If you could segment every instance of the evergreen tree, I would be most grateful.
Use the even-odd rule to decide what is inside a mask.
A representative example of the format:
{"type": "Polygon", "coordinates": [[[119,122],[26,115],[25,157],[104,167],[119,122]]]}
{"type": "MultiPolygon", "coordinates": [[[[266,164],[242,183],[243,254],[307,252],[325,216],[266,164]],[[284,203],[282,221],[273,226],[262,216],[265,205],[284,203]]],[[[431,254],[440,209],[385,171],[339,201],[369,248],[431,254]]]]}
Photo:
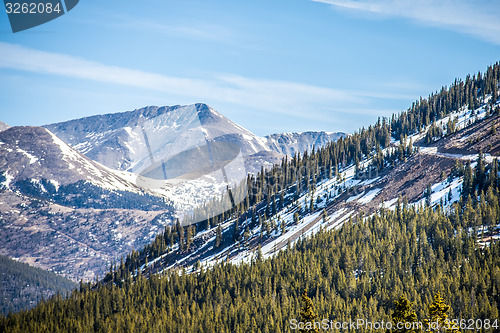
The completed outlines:
{"type": "Polygon", "coordinates": [[[314,306],[311,299],[307,295],[307,289],[305,289],[301,297],[302,307],[300,310],[300,315],[301,321],[306,327],[298,332],[319,332],[319,330],[314,324],[318,316],[315,311],[314,306]]]}
{"type": "Polygon", "coordinates": [[[258,247],[257,252],[256,259],[258,262],[262,262],[264,258],[263,256],[261,244],[259,244],[258,247]]]}
{"type": "Polygon", "coordinates": [[[426,204],[429,206],[431,206],[432,200],[431,202],[432,190],[431,184],[428,184],[426,188],[425,194],[426,204]]]}
{"type": "Polygon", "coordinates": [[[294,224],[298,224],[300,220],[300,218],[298,212],[295,212],[293,216],[294,218],[294,224]]]}
{"type": "Polygon", "coordinates": [[[394,302],[394,311],[392,315],[393,328],[394,328],[399,332],[418,332],[418,327],[414,327],[414,323],[418,322],[416,313],[412,308],[414,304],[407,299],[405,295],[401,295],[399,299],[394,302]],[[402,327],[399,329],[397,328],[402,327]]]}
{"type": "Polygon", "coordinates": [[[195,233],[195,229],[192,225],[187,228],[186,237],[186,249],[189,250],[193,242],[193,237],[195,233]]]}
{"type": "Polygon", "coordinates": [[[238,241],[240,237],[239,219],[239,217],[235,219],[234,228],[233,240],[236,241],[238,241]]]}
{"type": "Polygon", "coordinates": [[[184,231],[184,227],[182,227],[179,225],[178,237],[179,249],[182,251],[186,250],[185,249],[185,241],[184,236],[185,232],[184,231]]]}
{"type": "Polygon", "coordinates": [[[429,315],[428,323],[428,327],[431,331],[444,332],[459,332],[458,327],[454,327],[448,320],[448,311],[450,310],[450,306],[445,303],[439,292],[434,295],[434,301],[429,305],[428,309],[429,315]]]}
{"type": "Polygon", "coordinates": [[[215,248],[219,248],[221,244],[223,239],[222,238],[222,230],[220,225],[218,225],[216,231],[216,237],[214,246],[215,248]]]}

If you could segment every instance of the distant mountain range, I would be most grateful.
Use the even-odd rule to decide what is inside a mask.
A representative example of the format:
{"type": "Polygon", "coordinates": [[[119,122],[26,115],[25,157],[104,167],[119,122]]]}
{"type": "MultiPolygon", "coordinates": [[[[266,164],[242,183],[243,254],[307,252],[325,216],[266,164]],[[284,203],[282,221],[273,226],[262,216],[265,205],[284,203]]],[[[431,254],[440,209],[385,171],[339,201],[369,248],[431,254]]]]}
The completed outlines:
{"type": "Polygon", "coordinates": [[[260,170],[261,166],[270,166],[279,161],[285,154],[290,155],[321,147],[344,136],[344,133],[311,132],[275,134],[264,137],[259,137],[228,119],[206,104],[194,104],[196,105],[163,107],[151,106],[127,112],[92,116],[44,126],[64,141],[90,158],[110,168],[138,173],[144,171],[150,163],[151,159],[158,160],[172,155],[172,152],[180,152],[189,147],[201,144],[207,139],[217,141],[232,142],[240,148],[245,160],[246,171],[253,172],[260,170]]]}
{"type": "Polygon", "coordinates": [[[310,131],[305,132],[295,133],[279,133],[266,136],[268,148],[271,150],[285,155],[292,156],[297,153],[302,153],[306,151],[311,151],[313,147],[317,149],[322,147],[331,142],[336,141],[342,137],[346,137],[346,134],[341,132],[326,132],[322,131],[318,132],[310,131]]]}

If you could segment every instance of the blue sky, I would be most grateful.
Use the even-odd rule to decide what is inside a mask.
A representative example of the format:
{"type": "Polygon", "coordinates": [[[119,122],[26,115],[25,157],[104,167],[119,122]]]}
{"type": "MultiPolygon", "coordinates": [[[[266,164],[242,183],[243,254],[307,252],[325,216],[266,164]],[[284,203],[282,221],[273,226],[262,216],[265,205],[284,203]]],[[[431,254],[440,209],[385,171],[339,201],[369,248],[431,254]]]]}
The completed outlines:
{"type": "Polygon", "coordinates": [[[322,130],[351,132],[373,123],[380,116],[387,116],[405,109],[414,101],[469,73],[475,73],[500,60],[500,2],[493,0],[337,0],[169,1],[162,0],[130,1],[117,0],[95,1],[82,0],[73,10],[54,21],[26,31],[12,34],[3,6],[0,15],[0,120],[12,125],[39,125],[91,115],[131,110],[148,105],[171,105],[201,102],[207,103],[229,118],[259,135],[288,131],[322,130]]]}

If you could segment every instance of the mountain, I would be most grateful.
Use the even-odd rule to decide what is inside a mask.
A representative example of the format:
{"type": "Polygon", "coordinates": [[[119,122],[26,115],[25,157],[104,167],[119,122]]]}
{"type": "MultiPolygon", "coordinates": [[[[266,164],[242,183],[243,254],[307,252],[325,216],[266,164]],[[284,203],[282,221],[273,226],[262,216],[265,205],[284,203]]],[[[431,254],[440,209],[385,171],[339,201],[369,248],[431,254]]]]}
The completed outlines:
{"type": "Polygon", "coordinates": [[[163,229],[172,213],[171,203],[162,196],[139,187],[134,181],[134,175],[112,170],[95,162],[67,145],[48,130],[41,127],[12,127],[0,133],[0,253],[27,263],[62,274],[74,280],[91,279],[104,272],[111,260],[139,248],[151,241],[159,231],[163,229]]]}
{"type": "Polygon", "coordinates": [[[293,133],[281,133],[269,135],[265,137],[267,140],[267,145],[271,150],[284,155],[292,156],[297,153],[301,154],[306,151],[311,151],[314,146],[317,149],[326,146],[329,142],[334,142],[343,137],[345,137],[345,133],[335,132],[317,132],[307,131],[309,132],[293,133]]]}
{"type": "MultiPolygon", "coordinates": [[[[259,137],[228,119],[206,104],[193,104],[195,105],[163,107],[152,106],[127,112],[99,115],[44,126],[71,146],[92,159],[110,168],[136,174],[135,182],[142,188],[171,200],[176,211],[181,220],[196,207],[223,195],[228,186],[232,188],[246,179],[248,173],[257,173],[262,167],[269,168],[280,162],[286,153],[291,155],[322,146],[345,135],[341,133],[312,132],[276,134],[266,137],[259,137]]],[[[226,199],[226,205],[208,215],[217,214],[244,199],[242,195],[226,199]]]]}
{"type": "Polygon", "coordinates": [[[203,144],[207,140],[235,143],[245,158],[245,166],[249,172],[259,171],[262,166],[270,166],[280,161],[283,154],[306,151],[314,145],[318,148],[328,143],[330,139],[335,140],[345,135],[341,133],[330,134],[309,132],[300,134],[292,133],[271,135],[265,138],[259,137],[228,119],[206,104],[193,104],[195,105],[163,107],[151,106],[127,112],[93,116],[44,126],[64,141],[90,158],[113,169],[124,170],[140,174],[151,164],[151,160],[161,160],[192,147],[203,144]]]}
{"type": "Polygon", "coordinates": [[[10,126],[0,121],[0,132],[9,128],[10,128],[10,126]]]}

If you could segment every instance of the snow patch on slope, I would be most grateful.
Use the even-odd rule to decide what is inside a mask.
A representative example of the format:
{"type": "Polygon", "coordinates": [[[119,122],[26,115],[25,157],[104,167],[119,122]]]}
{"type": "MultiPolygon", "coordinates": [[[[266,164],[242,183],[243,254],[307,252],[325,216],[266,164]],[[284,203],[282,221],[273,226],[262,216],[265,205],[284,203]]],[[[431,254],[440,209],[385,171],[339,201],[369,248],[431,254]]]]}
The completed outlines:
{"type": "Polygon", "coordinates": [[[365,194],[362,198],[358,199],[357,202],[362,204],[366,204],[370,202],[379,194],[382,189],[380,188],[376,188],[378,189],[374,189],[365,194]]]}
{"type": "Polygon", "coordinates": [[[23,154],[29,158],[30,165],[38,161],[38,158],[35,156],[20,148],[17,148],[17,151],[23,154]]]}

